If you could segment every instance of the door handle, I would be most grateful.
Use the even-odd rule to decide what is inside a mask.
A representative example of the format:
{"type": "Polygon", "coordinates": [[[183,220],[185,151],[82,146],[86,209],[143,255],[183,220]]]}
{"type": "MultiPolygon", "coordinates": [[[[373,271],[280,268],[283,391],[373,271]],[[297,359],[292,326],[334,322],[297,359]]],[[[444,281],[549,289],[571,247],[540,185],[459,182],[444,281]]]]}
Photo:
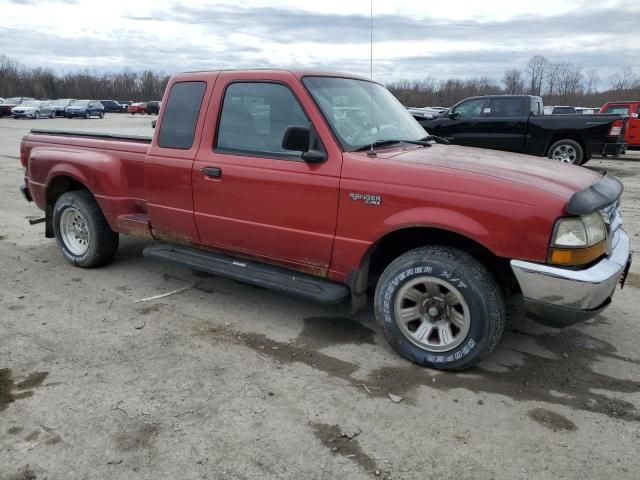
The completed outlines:
{"type": "Polygon", "coordinates": [[[220,178],[222,173],[221,168],[217,167],[208,166],[202,168],[202,172],[208,177],[215,178],[220,178]]]}

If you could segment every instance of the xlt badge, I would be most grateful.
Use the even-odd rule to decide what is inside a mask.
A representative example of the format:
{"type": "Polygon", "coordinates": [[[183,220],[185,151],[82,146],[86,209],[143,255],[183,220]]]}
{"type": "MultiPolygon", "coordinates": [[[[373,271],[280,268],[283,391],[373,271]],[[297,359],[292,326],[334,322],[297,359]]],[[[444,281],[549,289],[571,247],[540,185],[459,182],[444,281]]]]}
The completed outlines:
{"type": "Polygon", "coordinates": [[[369,205],[374,205],[378,206],[382,204],[382,199],[380,195],[376,195],[359,193],[355,193],[351,192],[349,195],[351,199],[355,201],[364,200],[365,203],[369,205]]]}

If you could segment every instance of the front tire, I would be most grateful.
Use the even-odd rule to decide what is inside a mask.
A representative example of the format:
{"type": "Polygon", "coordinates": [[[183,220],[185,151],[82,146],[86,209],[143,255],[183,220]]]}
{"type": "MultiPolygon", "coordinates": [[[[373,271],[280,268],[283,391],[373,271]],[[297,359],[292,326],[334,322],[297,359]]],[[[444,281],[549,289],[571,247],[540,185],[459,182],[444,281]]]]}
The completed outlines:
{"type": "Polygon", "coordinates": [[[583,150],[579,143],[573,140],[564,139],[554,143],[549,149],[548,158],[564,163],[568,163],[576,165],[582,165],[584,155],[583,150]]]}
{"type": "Polygon", "coordinates": [[[412,250],[399,257],[386,268],[378,282],[375,294],[375,313],[377,322],[391,346],[402,356],[417,364],[442,370],[464,370],[472,367],[494,350],[501,339],[505,323],[505,309],[503,297],[499,286],[487,268],[470,255],[458,249],[441,246],[432,246],[412,250]]]}
{"type": "Polygon", "coordinates": [[[36,119],[36,120],[40,118],[40,112],[38,111],[37,110],[34,114],[34,119],[36,119]]]}
{"type": "Polygon", "coordinates": [[[54,231],[59,248],[70,263],[79,267],[88,268],[100,266],[110,262],[117,250],[119,242],[119,235],[111,229],[97,203],[91,193],[85,190],[78,190],[65,193],[59,197],[54,207],[53,216],[54,231]]]}

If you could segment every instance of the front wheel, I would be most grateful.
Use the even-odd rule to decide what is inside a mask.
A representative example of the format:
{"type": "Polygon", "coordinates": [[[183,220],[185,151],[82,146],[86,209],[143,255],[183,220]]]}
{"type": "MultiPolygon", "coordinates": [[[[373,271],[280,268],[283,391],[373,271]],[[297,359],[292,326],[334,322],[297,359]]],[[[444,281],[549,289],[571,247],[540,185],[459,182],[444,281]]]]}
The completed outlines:
{"type": "Polygon", "coordinates": [[[399,257],[386,268],[378,282],[375,294],[375,312],[377,322],[391,346],[402,356],[420,365],[443,370],[462,370],[470,368],[490,353],[501,340],[505,322],[505,306],[500,287],[487,268],[470,255],[458,249],[441,246],[432,246],[412,250],[399,257]]]}
{"type": "Polygon", "coordinates": [[[65,193],[59,197],[54,207],[53,216],[54,231],[58,245],[65,257],[74,265],[85,268],[97,267],[108,263],[112,258],[117,250],[119,242],[119,235],[111,229],[97,203],[91,193],[85,190],[78,190],[65,193]]]}
{"type": "Polygon", "coordinates": [[[39,119],[40,117],[40,112],[38,111],[37,110],[34,114],[34,119],[39,119]]]}
{"type": "Polygon", "coordinates": [[[574,140],[564,139],[554,143],[549,150],[548,158],[564,163],[568,163],[578,165],[582,164],[584,154],[581,145],[574,140]]]}

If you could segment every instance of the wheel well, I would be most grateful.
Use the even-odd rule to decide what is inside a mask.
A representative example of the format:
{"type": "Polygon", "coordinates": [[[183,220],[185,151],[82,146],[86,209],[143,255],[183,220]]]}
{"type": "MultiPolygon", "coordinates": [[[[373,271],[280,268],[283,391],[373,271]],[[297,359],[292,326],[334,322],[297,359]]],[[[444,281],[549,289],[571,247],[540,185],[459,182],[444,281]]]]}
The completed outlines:
{"type": "Polygon", "coordinates": [[[69,191],[78,190],[89,190],[85,185],[69,176],[57,176],[49,184],[46,191],[46,197],[47,205],[55,205],[56,202],[61,195],[69,191]]]}
{"type": "Polygon", "coordinates": [[[581,147],[583,151],[584,159],[587,156],[586,147],[583,139],[579,135],[569,132],[564,133],[559,133],[553,136],[547,145],[545,152],[545,156],[548,156],[550,150],[552,145],[558,141],[567,139],[572,140],[578,143],[581,147]]]}
{"type": "Polygon", "coordinates": [[[404,253],[412,249],[428,245],[440,245],[454,247],[466,252],[474,257],[489,269],[505,292],[508,292],[515,287],[517,283],[510,267],[509,259],[499,257],[479,243],[462,235],[449,231],[436,228],[420,227],[412,227],[390,233],[374,244],[366,254],[356,275],[352,277],[350,282],[352,290],[354,305],[354,310],[362,307],[367,289],[374,286],[382,273],[389,264],[404,253]]]}
{"type": "Polygon", "coordinates": [[[48,184],[46,191],[46,199],[45,216],[46,220],[45,225],[45,238],[52,238],[55,236],[53,226],[53,209],[58,198],[63,194],[70,191],[79,190],[89,190],[85,185],[69,176],[57,176],[48,184]]]}

